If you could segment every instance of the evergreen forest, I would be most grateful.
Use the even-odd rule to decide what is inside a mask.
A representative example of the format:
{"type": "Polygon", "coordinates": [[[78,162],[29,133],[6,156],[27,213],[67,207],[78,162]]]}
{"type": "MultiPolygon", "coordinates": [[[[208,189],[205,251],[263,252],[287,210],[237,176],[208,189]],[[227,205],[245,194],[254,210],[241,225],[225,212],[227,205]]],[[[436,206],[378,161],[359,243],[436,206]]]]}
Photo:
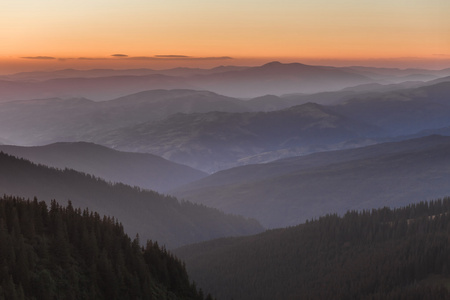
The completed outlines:
{"type": "Polygon", "coordinates": [[[210,295],[204,296],[202,291],[196,287],[195,283],[190,282],[183,263],[164,248],[159,246],[157,242],[147,241],[143,247],[138,235],[133,239],[126,235],[122,226],[114,217],[101,217],[98,213],[87,210],[75,209],[70,202],[67,206],[62,206],[53,200],[49,207],[44,201],[30,200],[4,195],[0,200],[0,300],[31,299],[41,300],[52,299],[177,299],[188,299],[197,300],[212,299],[210,295]]]}
{"type": "Polygon", "coordinates": [[[375,300],[390,299],[450,299],[450,197],[427,202],[422,202],[398,209],[385,208],[362,211],[351,211],[342,216],[330,214],[294,227],[272,230],[256,235],[248,237],[225,238],[183,247],[175,250],[174,253],[185,260],[189,273],[206,291],[210,292],[220,299],[367,299],[375,300]]]}

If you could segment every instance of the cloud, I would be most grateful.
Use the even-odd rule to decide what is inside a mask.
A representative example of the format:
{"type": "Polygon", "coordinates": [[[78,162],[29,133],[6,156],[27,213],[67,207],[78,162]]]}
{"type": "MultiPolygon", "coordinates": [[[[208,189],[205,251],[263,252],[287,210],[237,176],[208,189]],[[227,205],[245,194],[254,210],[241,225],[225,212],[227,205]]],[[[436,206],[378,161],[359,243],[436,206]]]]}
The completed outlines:
{"type": "Polygon", "coordinates": [[[23,59],[28,59],[43,60],[51,60],[56,59],[55,57],[45,56],[29,56],[27,57],[20,57],[23,59]]]}
{"type": "Polygon", "coordinates": [[[153,57],[160,58],[190,58],[190,56],[182,55],[156,55],[153,57]]]}
{"type": "Polygon", "coordinates": [[[156,55],[152,56],[145,56],[129,57],[126,59],[135,60],[227,60],[232,59],[234,58],[228,56],[212,57],[197,57],[182,55],[156,55]]]}
{"type": "Polygon", "coordinates": [[[124,54],[113,54],[110,56],[117,57],[121,57],[119,58],[128,57],[128,55],[124,54]]]}

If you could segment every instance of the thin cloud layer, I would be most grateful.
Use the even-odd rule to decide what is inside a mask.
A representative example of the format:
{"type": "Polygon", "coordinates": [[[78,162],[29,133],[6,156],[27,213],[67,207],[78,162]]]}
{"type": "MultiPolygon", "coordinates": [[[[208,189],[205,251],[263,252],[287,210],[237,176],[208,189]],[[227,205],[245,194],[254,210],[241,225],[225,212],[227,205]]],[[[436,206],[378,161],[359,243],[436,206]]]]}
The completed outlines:
{"type": "Polygon", "coordinates": [[[28,59],[43,60],[52,60],[56,59],[55,57],[47,56],[28,56],[26,57],[20,57],[23,59],[28,59]]]}
{"type": "Polygon", "coordinates": [[[125,60],[195,60],[230,60],[234,58],[228,56],[212,57],[198,57],[183,55],[165,55],[143,56],[133,56],[131,57],[126,54],[113,54],[109,57],[80,57],[76,58],[64,57],[59,58],[55,57],[47,56],[34,56],[20,57],[23,59],[48,60],[52,60],[57,59],[62,61],[67,60],[73,59],[82,60],[88,60],[92,61],[99,60],[111,60],[119,58],[125,60]]]}

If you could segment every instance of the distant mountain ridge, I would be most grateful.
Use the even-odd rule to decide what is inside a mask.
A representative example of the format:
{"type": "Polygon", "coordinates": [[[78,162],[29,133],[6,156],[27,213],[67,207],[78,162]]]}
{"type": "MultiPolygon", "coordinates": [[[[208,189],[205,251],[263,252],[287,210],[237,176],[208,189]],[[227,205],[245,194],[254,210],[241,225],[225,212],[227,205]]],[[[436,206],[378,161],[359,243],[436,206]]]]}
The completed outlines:
{"type": "Polygon", "coordinates": [[[252,98],[270,94],[281,95],[291,93],[314,93],[326,91],[334,91],[353,86],[371,83],[381,83],[385,84],[416,80],[426,81],[450,75],[450,69],[437,71],[427,70],[403,70],[393,69],[386,70],[374,68],[316,66],[297,63],[289,63],[272,62],[259,66],[253,67],[225,66],[209,69],[178,68],[166,70],[135,69],[127,70],[109,70],[105,69],[89,70],[61,70],[53,72],[35,72],[12,74],[8,76],[0,76],[0,102],[29,99],[58,97],[63,98],[83,97],[98,101],[111,99],[142,91],[153,89],[188,89],[207,90],[228,96],[240,98],[252,98]]]}
{"type": "Polygon", "coordinates": [[[305,65],[298,63],[288,63],[286,64],[274,61],[257,67],[246,68],[242,70],[232,71],[207,75],[197,75],[190,81],[194,84],[208,90],[235,97],[251,98],[269,94],[273,94],[278,95],[297,92],[308,93],[337,90],[346,87],[359,84],[371,82],[370,79],[364,76],[348,72],[340,68],[316,66],[305,65]]]}

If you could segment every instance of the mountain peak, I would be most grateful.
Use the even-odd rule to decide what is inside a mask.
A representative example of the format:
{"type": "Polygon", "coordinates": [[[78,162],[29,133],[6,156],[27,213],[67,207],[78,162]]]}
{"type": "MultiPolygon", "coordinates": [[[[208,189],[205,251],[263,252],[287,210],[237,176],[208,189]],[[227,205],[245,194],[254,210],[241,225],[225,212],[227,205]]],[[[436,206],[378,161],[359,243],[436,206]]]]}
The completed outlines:
{"type": "Polygon", "coordinates": [[[273,61],[268,63],[267,63],[261,66],[262,68],[273,67],[302,67],[309,66],[301,63],[282,63],[278,61],[273,61]]]}

